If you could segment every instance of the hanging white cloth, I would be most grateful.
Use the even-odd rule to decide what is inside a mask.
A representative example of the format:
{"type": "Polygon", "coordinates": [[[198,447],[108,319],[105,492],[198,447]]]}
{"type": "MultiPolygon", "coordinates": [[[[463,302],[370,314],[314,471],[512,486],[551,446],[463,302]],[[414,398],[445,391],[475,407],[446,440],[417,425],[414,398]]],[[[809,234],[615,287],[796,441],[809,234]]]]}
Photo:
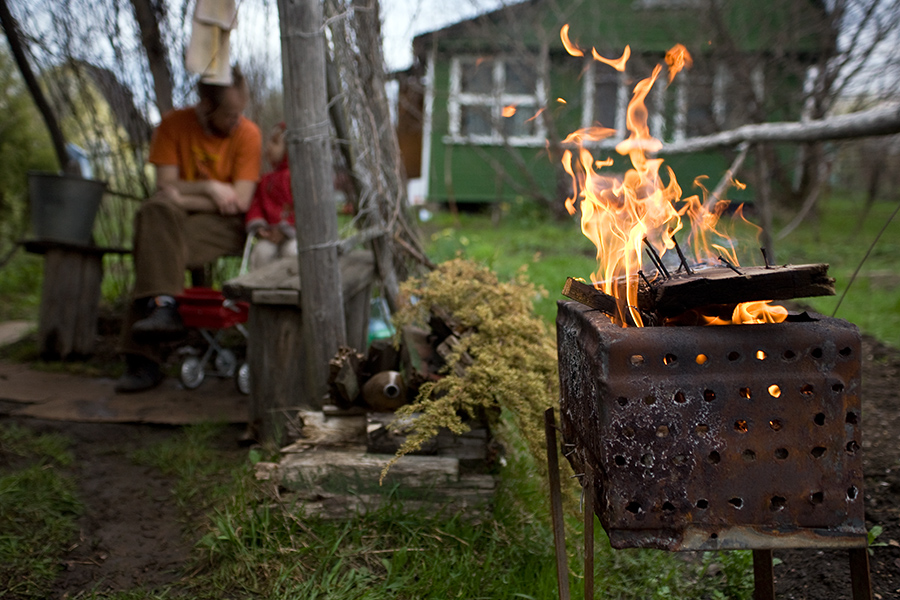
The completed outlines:
{"type": "Polygon", "coordinates": [[[237,13],[235,0],[197,0],[192,20],[192,34],[186,57],[186,67],[189,71],[199,74],[203,82],[217,85],[231,85],[230,51],[229,40],[231,31],[237,26],[237,13]]]}

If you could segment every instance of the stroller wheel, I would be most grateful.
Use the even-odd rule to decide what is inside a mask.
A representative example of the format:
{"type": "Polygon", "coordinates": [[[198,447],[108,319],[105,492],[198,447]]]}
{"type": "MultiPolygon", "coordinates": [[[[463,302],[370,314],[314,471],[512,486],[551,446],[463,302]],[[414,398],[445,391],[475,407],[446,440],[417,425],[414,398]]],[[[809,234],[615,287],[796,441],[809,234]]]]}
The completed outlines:
{"type": "Polygon", "coordinates": [[[218,374],[225,377],[230,377],[234,375],[237,367],[237,359],[234,353],[227,349],[220,349],[216,355],[214,362],[218,374]]]}
{"type": "Polygon", "coordinates": [[[243,362],[237,371],[235,378],[236,389],[242,394],[249,395],[250,391],[250,376],[249,363],[243,362]]]}
{"type": "Polygon", "coordinates": [[[201,361],[196,357],[192,356],[185,359],[182,363],[180,371],[180,379],[183,385],[188,389],[195,389],[201,385],[205,378],[205,372],[201,361]]]}

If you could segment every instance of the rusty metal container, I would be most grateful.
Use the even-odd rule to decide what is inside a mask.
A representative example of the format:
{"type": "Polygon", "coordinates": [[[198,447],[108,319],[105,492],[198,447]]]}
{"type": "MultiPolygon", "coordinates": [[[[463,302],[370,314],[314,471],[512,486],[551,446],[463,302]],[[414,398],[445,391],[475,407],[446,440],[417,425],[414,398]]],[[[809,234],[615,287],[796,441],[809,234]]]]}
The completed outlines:
{"type": "Polygon", "coordinates": [[[575,302],[559,302],[557,321],[559,367],[561,384],[560,421],[565,453],[577,472],[588,462],[596,472],[596,512],[614,548],[639,547],[681,550],[798,547],[864,547],[866,543],[860,428],[860,340],[857,328],[848,322],[817,315],[799,315],[779,324],[690,327],[620,328],[602,313],[575,302]]]}

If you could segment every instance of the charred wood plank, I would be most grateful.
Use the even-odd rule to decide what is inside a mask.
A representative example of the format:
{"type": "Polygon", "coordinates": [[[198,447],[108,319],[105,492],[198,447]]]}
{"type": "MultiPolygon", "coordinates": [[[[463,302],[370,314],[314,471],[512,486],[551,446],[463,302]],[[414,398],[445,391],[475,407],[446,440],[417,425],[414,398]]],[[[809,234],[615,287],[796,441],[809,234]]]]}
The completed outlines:
{"type": "MultiPolygon", "coordinates": [[[[562,295],[602,312],[614,318],[618,318],[619,310],[616,298],[603,292],[592,285],[568,277],[564,285],[562,295]]],[[[641,317],[645,324],[657,321],[652,314],[644,310],[640,310],[641,317]]],[[[649,301],[651,300],[647,293],[645,284],[641,283],[639,290],[639,302],[642,295],[649,301]]],[[[626,317],[628,326],[635,326],[634,322],[629,313],[626,317]]]]}
{"type": "MultiPolygon", "coordinates": [[[[667,280],[655,282],[651,288],[647,288],[649,305],[661,317],[677,316],[690,309],[712,304],[726,305],[752,301],[773,300],[787,300],[797,298],[831,295],[835,294],[834,279],[828,276],[828,264],[740,267],[737,271],[726,267],[716,267],[694,271],[694,275],[678,274],[667,280]]],[[[645,307],[645,298],[641,298],[641,308],[645,307]]]]}
{"type": "MultiPolygon", "coordinates": [[[[828,264],[808,264],[804,265],[733,267],[722,266],[694,270],[692,274],[682,273],[672,274],[669,279],[658,278],[650,285],[640,281],[638,291],[639,312],[645,324],[652,324],[665,318],[678,316],[689,310],[714,305],[734,305],[744,302],[770,300],[782,300],[835,294],[834,279],[828,276],[828,264]]],[[[617,299],[601,291],[592,285],[568,277],[562,292],[564,296],[616,318],[618,314],[617,299]]],[[[628,326],[634,325],[629,316],[628,326]]]]}

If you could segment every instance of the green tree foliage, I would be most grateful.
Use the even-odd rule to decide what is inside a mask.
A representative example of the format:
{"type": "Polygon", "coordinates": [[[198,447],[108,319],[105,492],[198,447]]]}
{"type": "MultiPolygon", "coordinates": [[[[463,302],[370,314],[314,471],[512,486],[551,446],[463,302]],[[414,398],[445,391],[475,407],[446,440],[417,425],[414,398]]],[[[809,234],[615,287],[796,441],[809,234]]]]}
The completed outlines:
{"type": "Polygon", "coordinates": [[[27,199],[27,171],[32,170],[57,170],[57,165],[49,135],[43,125],[42,121],[7,49],[3,46],[0,50],[0,258],[6,254],[27,229],[28,204],[27,199]]]}

